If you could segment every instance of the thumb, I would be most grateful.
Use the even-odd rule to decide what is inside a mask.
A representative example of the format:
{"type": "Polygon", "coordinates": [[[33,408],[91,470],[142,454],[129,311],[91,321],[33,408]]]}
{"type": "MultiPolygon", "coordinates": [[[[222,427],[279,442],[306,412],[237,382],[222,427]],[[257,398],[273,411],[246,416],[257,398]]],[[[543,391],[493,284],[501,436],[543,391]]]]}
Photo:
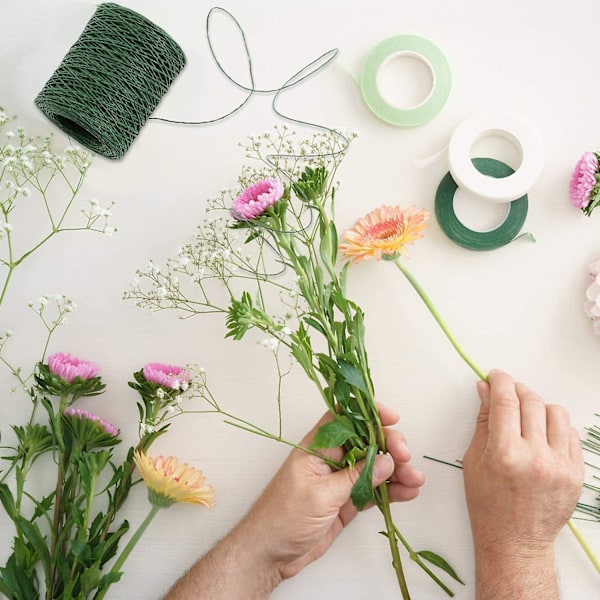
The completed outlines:
{"type": "MultiPolygon", "coordinates": [[[[354,467],[348,467],[334,472],[327,476],[330,483],[330,489],[331,499],[336,505],[340,507],[348,501],[353,487],[365,467],[366,461],[361,459],[354,467]]],[[[375,457],[373,468],[373,474],[372,478],[374,487],[378,486],[390,478],[394,470],[394,462],[392,457],[387,454],[380,454],[375,457]]]]}
{"type": "Polygon", "coordinates": [[[469,452],[474,452],[478,454],[483,451],[487,443],[488,433],[490,405],[490,387],[488,383],[484,381],[477,381],[477,390],[480,401],[480,407],[476,422],[475,429],[472,440],[469,447],[469,452]]]}

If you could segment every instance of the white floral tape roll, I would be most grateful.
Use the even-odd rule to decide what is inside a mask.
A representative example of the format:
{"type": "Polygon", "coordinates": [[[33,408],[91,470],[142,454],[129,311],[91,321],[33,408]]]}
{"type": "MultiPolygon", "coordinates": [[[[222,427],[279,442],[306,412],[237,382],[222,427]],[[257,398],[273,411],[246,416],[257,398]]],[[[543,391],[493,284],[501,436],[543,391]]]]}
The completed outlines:
{"type": "Polygon", "coordinates": [[[534,129],[525,121],[509,113],[497,111],[483,111],[471,115],[460,124],[451,136],[448,148],[449,167],[453,178],[460,187],[484,199],[499,203],[510,202],[528,193],[540,174],[543,166],[544,156],[542,143],[534,129]],[[506,138],[520,148],[521,164],[515,167],[515,173],[500,179],[484,175],[474,165],[471,158],[471,149],[474,143],[487,136],[500,136],[506,138]]]}

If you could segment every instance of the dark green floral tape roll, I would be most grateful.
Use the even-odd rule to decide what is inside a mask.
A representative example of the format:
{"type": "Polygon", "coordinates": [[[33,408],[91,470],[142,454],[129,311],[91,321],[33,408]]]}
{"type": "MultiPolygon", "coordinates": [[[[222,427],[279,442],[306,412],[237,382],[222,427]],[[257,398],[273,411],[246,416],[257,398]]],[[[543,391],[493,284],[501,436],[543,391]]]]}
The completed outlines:
{"type": "MultiPolygon", "coordinates": [[[[454,210],[454,197],[458,186],[451,174],[447,173],[440,182],[435,197],[435,214],[441,228],[450,239],[459,245],[472,250],[484,251],[496,249],[513,241],[520,231],[525,221],[528,210],[528,197],[525,195],[511,202],[507,216],[503,223],[494,230],[481,232],[472,230],[468,228],[460,222],[454,210]]],[[[472,161],[477,170],[486,175],[497,178],[502,178],[511,175],[514,171],[510,166],[498,160],[490,158],[473,158],[472,161]]]]}
{"type": "Polygon", "coordinates": [[[186,62],[185,55],[179,46],[166,32],[138,13],[113,3],[104,3],[99,6],[82,33],[36,98],[35,103],[51,122],[90,150],[112,159],[122,158],[186,62]]]}

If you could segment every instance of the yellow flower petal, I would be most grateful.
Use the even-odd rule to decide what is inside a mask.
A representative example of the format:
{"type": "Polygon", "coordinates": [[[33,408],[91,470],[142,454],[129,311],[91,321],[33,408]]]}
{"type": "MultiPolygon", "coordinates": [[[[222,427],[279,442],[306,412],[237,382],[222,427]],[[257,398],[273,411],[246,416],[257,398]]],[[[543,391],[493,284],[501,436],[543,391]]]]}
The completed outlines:
{"type": "Polygon", "coordinates": [[[422,230],[427,226],[426,222],[430,215],[427,211],[413,207],[404,210],[400,207],[383,205],[356,222],[354,227],[344,232],[339,249],[353,263],[372,258],[379,260],[385,255],[403,254],[407,253],[405,246],[422,237],[422,230]]]}
{"type": "Polygon", "coordinates": [[[202,471],[192,468],[186,463],[179,463],[178,459],[171,456],[167,457],[159,456],[153,459],[144,452],[136,451],[133,458],[136,465],[139,469],[149,491],[150,501],[154,504],[167,507],[176,502],[197,504],[209,507],[214,506],[214,493],[212,487],[206,483],[202,471]]]}

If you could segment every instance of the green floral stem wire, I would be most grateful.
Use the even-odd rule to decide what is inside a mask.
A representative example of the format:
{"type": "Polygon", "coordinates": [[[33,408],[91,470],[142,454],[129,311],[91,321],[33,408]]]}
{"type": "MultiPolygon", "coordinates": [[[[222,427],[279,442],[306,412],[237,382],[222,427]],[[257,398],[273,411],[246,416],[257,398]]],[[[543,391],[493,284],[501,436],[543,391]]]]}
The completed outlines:
{"type": "MultiPolygon", "coordinates": [[[[427,294],[418,282],[406,268],[398,258],[393,261],[409,282],[421,298],[457,352],[482,381],[487,381],[487,377],[483,372],[467,355],[451,333],[427,294]]],[[[600,573],[600,562],[571,517],[566,523],[585,553],[598,573],[600,573]]]]}

